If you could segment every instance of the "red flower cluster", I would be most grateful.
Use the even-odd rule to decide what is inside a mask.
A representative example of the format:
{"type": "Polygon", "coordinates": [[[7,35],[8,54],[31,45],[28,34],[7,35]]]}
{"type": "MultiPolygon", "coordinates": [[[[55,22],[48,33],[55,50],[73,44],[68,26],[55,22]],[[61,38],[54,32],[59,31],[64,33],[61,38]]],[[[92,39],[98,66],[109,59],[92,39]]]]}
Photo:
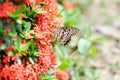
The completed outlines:
{"type": "Polygon", "coordinates": [[[56,78],[58,78],[60,80],[68,80],[69,79],[69,75],[67,74],[68,73],[59,69],[56,69],[54,75],[55,73],[56,78]]]}
{"type": "Polygon", "coordinates": [[[12,13],[14,9],[14,7],[13,3],[8,1],[9,0],[7,0],[2,4],[0,4],[0,18],[4,17],[8,17],[6,13],[9,12],[11,12],[12,13]]]}
{"type": "MultiPolygon", "coordinates": [[[[35,36],[36,36],[35,40],[35,44],[38,48],[38,50],[41,54],[37,56],[37,61],[32,64],[31,64],[27,58],[26,63],[24,66],[23,62],[25,62],[21,54],[19,53],[13,56],[8,56],[8,52],[13,50],[12,45],[11,46],[6,48],[5,51],[1,52],[3,54],[0,54],[1,58],[0,56],[0,80],[4,79],[7,80],[28,80],[30,79],[39,80],[39,76],[42,71],[46,73],[48,72],[48,68],[49,68],[53,67],[56,63],[56,58],[53,51],[51,47],[52,46],[50,42],[52,41],[52,40],[51,36],[52,32],[51,30],[55,28],[57,24],[53,24],[56,23],[56,1],[54,0],[25,0],[23,1],[27,4],[34,4],[40,1],[44,1],[45,3],[45,5],[44,10],[48,13],[41,14],[37,14],[36,18],[36,23],[33,27],[33,29],[35,32],[35,36]],[[17,60],[16,55],[17,57],[19,56],[18,60],[21,59],[21,63],[18,63],[17,60]]],[[[14,7],[12,3],[7,0],[6,1],[6,2],[2,4],[0,4],[0,18],[3,17],[7,17],[6,12],[13,12],[14,7]]],[[[23,40],[23,42],[28,42],[24,40],[23,40]]],[[[22,14],[21,17],[24,17],[22,14]]],[[[19,1],[21,0],[17,0],[19,1]]]]}

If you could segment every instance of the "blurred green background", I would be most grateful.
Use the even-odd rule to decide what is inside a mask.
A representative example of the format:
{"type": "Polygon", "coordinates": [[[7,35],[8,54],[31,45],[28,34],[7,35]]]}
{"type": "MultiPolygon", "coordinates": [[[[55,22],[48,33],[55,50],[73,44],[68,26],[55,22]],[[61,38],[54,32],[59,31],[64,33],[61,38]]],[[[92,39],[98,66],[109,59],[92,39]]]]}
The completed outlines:
{"type": "Polygon", "coordinates": [[[119,36],[120,30],[120,0],[58,0],[58,12],[61,17],[62,15],[64,19],[64,23],[62,23],[66,26],[72,26],[76,27],[80,29],[80,33],[77,34],[73,36],[68,46],[60,46],[59,43],[55,44],[54,48],[53,48],[58,58],[58,63],[57,67],[61,68],[60,69],[68,71],[70,76],[70,80],[120,80],[120,34],[119,36]],[[67,5],[67,8],[63,7],[67,5]]]}

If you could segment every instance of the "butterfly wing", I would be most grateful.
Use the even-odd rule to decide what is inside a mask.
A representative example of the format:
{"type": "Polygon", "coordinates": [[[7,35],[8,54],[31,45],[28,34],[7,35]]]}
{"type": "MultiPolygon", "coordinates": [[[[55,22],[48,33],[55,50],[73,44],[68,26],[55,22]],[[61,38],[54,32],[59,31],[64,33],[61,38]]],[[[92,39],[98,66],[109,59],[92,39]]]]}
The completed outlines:
{"type": "Polygon", "coordinates": [[[63,45],[67,45],[70,41],[72,36],[80,31],[79,30],[79,29],[72,27],[64,27],[56,29],[55,38],[57,40],[59,40],[60,44],[63,45]]]}

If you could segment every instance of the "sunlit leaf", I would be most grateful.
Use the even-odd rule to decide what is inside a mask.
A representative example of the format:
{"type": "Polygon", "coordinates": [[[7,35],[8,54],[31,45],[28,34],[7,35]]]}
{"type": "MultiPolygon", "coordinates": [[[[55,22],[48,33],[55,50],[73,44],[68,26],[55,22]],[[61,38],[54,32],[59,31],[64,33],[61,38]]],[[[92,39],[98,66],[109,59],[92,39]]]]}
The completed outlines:
{"type": "Polygon", "coordinates": [[[74,69],[74,72],[76,80],[82,80],[80,78],[79,71],[76,69],[74,69]]]}
{"type": "Polygon", "coordinates": [[[31,27],[31,23],[29,22],[27,22],[24,27],[26,28],[22,31],[24,32],[28,32],[29,31],[31,27]]]}
{"type": "Polygon", "coordinates": [[[62,50],[61,46],[57,44],[55,45],[54,46],[54,50],[56,55],[59,59],[63,59],[64,57],[64,53],[65,55],[64,50],[62,50]]]}
{"type": "Polygon", "coordinates": [[[102,42],[107,40],[104,38],[96,38],[90,41],[93,42],[102,42]]]}
{"type": "Polygon", "coordinates": [[[34,51],[33,56],[37,56],[41,53],[39,52],[35,52],[34,51]]]}
{"type": "Polygon", "coordinates": [[[93,74],[89,67],[85,68],[85,73],[88,77],[92,78],[93,76],[93,74]]]}
{"type": "Polygon", "coordinates": [[[8,56],[13,56],[14,54],[11,50],[9,53],[8,51],[8,56]]]}
{"type": "Polygon", "coordinates": [[[95,78],[99,78],[100,74],[100,70],[98,69],[97,68],[94,72],[94,76],[95,78]]]}
{"type": "Polygon", "coordinates": [[[97,50],[95,46],[93,45],[90,46],[91,51],[90,55],[93,57],[97,55],[97,50]]]}
{"type": "Polygon", "coordinates": [[[22,62],[19,56],[15,55],[16,61],[18,64],[22,64],[22,62]]]}
{"type": "Polygon", "coordinates": [[[15,18],[15,19],[19,18],[19,15],[14,15],[13,13],[7,12],[7,15],[11,18],[15,18]]]}
{"type": "Polygon", "coordinates": [[[30,57],[29,56],[29,60],[33,65],[34,63],[34,62],[32,58],[30,57]]]}
{"type": "Polygon", "coordinates": [[[27,43],[20,47],[21,48],[17,51],[23,52],[21,51],[26,51],[29,47],[31,43],[32,42],[27,42],[27,43]]]}
{"type": "Polygon", "coordinates": [[[78,45],[78,51],[81,53],[86,53],[86,52],[90,46],[91,43],[87,40],[82,38],[82,39],[79,40],[78,45]]]}
{"type": "Polygon", "coordinates": [[[64,70],[69,67],[70,63],[70,58],[67,58],[63,59],[63,60],[59,66],[58,67],[62,70],[64,70]]]}
{"type": "Polygon", "coordinates": [[[5,44],[1,44],[3,45],[0,45],[0,50],[1,50],[5,49],[6,45],[5,44]]]}

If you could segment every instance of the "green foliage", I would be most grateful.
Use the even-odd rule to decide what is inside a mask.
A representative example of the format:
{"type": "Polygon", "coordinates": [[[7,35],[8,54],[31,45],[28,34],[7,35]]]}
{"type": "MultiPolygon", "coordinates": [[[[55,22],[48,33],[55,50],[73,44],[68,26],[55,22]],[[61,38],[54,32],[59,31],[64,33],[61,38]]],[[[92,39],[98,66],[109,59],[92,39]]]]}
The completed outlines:
{"type": "Polygon", "coordinates": [[[64,24],[66,26],[79,26],[80,22],[80,10],[77,8],[76,7],[73,11],[65,10],[63,14],[64,16],[65,21],[64,24]]]}
{"type": "Polygon", "coordinates": [[[0,0],[0,3],[3,3],[4,1],[5,0],[0,0]]]}
{"type": "MultiPolygon", "coordinates": [[[[79,39],[77,40],[74,39],[78,39],[74,37],[72,41],[75,42],[73,41],[78,41],[76,46],[74,47],[69,46],[71,45],[63,46],[59,45],[59,43],[56,43],[54,46],[54,50],[56,54],[58,61],[57,59],[58,66],[56,66],[62,70],[66,70],[68,68],[72,69],[73,73],[74,74],[70,75],[71,79],[74,78],[76,80],[84,80],[84,77],[87,76],[89,77],[89,80],[98,80],[99,74],[99,70],[88,66],[88,65],[85,66],[81,65],[86,63],[82,62],[81,57],[82,55],[83,59],[83,60],[87,60],[96,56],[97,54],[97,50],[94,44],[94,43],[103,41],[106,39],[100,38],[91,39],[92,32],[91,31],[91,26],[87,25],[87,26],[83,26],[82,21],[84,21],[82,17],[81,12],[78,8],[74,8],[71,12],[71,10],[64,9],[60,4],[58,4],[58,8],[59,16],[63,16],[64,18],[64,25],[67,26],[74,26],[79,28],[80,29],[80,33],[76,35],[78,38],[79,39]]],[[[86,6],[89,6],[91,4],[91,0],[82,0],[81,5],[84,8],[79,8],[85,10],[86,6]]],[[[87,24],[87,22],[85,23],[87,24]]],[[[71,43],[73,43],[71,42],[69,42],[71,43]]]]}
{"type": "Polygon", "coordinates": [[[3,25],[0,19],[0,34],[1,36],[4,32],[2,25],[3,27],[3,25]]]}
{"type": "Polygon", "coordinates": [[[70,58],[66,58],[62,60],[61,59],[61,64],[57,67],[60,68],[61,70],[65,70],[69,67],[70,63],[70,58]]]}
{"type": "MultiPolygon", "coordinates": [[[[91,39],[91,36],[92,34],[90,26],[85,26],[84,25],[85,29],[84,31],[80,30],[80,34],[76,35],[79,39],[76,46],[74,47],[69,46],[71,45],[63,46],[62,46],[58,43],[54,44],[54,45],[53,49],[57,57],[57,68],[61,69],[62,70],[67,70],[68,68],[72,69],[74,75],[69,76],[75,78],[75,80],[84,80],[82,79],[84,76],[88,76],[90,79],[91,80],[97,80],[99,76],[99,70],[95,68],[90,67],[86,66],[88,65],[84,66],[81,64],[85,62],[82,62],[81,59],[81,55],[86,61],[88,58],[92,58],[96,56],[97,54],[97,50],[94,44],[96,42],[100,42],[105,40],[102,38],[91,39]],[[85,33],[85,35],[83,35],[84,33],[81,32],[86,32],[85,33]],[[73,55],[74,54],[76,55],[73,55]]],[[[30,33],[28,32],[31,31],[32,25],[35,21],[33,20],[36,16],[37,14],[41,14],[46,13],[40,11],[36,12],[35,7],[34,5],[30,5],[29,7],[24,6],[26,5],[21,5],[20,9],[19,10],[15,9],[14,12],[15,13],[7,13],[8,16],[15,21],[15,26],[10,25],[12,24],[7,24],[11,27],[12,31],[8,33],[8,36],[2,33],[4,33],[3,26],[5,26],[0,20],[0,36],[4,37],[5,41],[8,44],[4,44],[0,45],[0,50],[2,50],[6,48],[4,47],[11,45],[9,44],[13,44],[13,51],[8,52],[8,56],[12,56],[16,54],[14,53],[20,53],[23,55],[27,55],[29,58],[29,60],[33,65],[36,60],[36,58],[35,57],[43,53],[39,53],[37,50],[37,46],[36,48],[34,40],[34,35],[29,36],[31,37],[26,36],[26,33],[30,33]],[[21,44],[22,38],[26,39],[27,40],[26,44],[21,44]],[[24,14],[24,18],[22,19],[20,19],[20,15],[23,14],[24,14]],[[15,37],[17,37],[17,40],[14,40],[15,37]],[[1,35],[2,34],[4,35],[1,35]],[[11,38],[13,39],[10,39],[11,38]]],[[[68,10],[64,8],[63,7],[62,5],[58,4],[58,16],[63,16],[64,18],[64,23],[62,23],[66,26],[74,26],[80,29],[81,29],[82,26],[82,17],[80,9],[76,8],[76,7],[72,10],[68,10]]],[[[43,80],[53,80],[55,79],[54,76],[50,76],[54,74],[52,70],[51,72],[50,69],[47,75],[43,71],[41,76],[40,74],[40,78],[43,80]]],[[[91,0],[82,0],[81,4],[82,9],[86,8],[91,2],[91,0]]],[[[41,3],[43,2],[37,4],[40,6],[42,6],[46,3],[41,3]]],[[[15,59],[19,60],[19,58],[18,57],[15,59]]],[[[7,25],[6,27],[8,28],[7,25]]],[[[72,40],[75,41],[77,40],[72,40]]],[[[19,62],[21,61],[17,61],[19,62]]]]}
{"type": "MultiPolygon", "coordinates": [[[[0,35],[2,36],[6,43],[1,45],[0,46],[0,50],[2,50],[6,48],[6,46],[10,46],[10,44],[14,45],[11,47],[13,47],[13,51],[11,51],[8,53],[8,57],[9,56],[15,55],[15,53],[22,53],[20,54],[34,57],[39,55],[40,54],[37,50],[37,47],[35,47],[34,41],[33,37],[34,39],[34,35],[29,36],[25,35],[30,32],[32,27],[32,23],[34,23],[33,17],[34,18],[35,18],[37,13],[36,11],[35,13],[35,6],[33,5],[28,6],[30,7],[25,7],[27,6],[23,4],[21,5],[19,10],[15,9],[13,13],[11,13],[7,12],[7,14],[14,22],[15,20],[14,26],[10,24],[2,24],[1,20],[0,23],[0,35]],[[22,38],[26,39],[27,40],[29,40],[28,41],[24,44],[21,44],[22,38]],[[4,32],[4,28],[10,29],[11,31],[6,34],[4,32]],[[24,16],[24,17],[22,20],[20,17],[21,14],[25,15],[24,16]],[[30,40],[28,39],[32,39],[33,40],[30,40]],[[16,37],[16,41],[15,39],[16,37]]],[[[31,61],[32,63],[32,60],[31,61]]]]}
{"type": "Polygon", "coordinates": [[[29,22],[27,22],[24,26],[24,28],[23,32],[22,30],[23,34],[28,32],[29,31],[31,27],[31,23],[29,22]]]}
{"type": "Polygon", "coordinates": [[[54,45],[54,50],[56,54],[58,61],[58,67],[62,70],[63,70],[67,69],[70,65],[71,60],[70,59],[66,51],[67,49],[66,48],[59,45],[60,44],[55,44],[57,45],[54,45]]]}
{"type": "Polygon", "coordinates": [[[81,80],[78,69],[74,68],[74,70],[73,68],[76,80],[81,80]]]}
{"type": "Polygon", "coordinates": [[[87,26],[86,29],[86,34],[85,38],[80,38],[78,44],[78,51],[83,54],[85,54],[86,57],[92,57],[96,56],[97,52],[97,50],[95,46],[94,47],[93,42],[96,42],[100,40],[101,39],[102,41],[102,38],[95,39],[91,40],[90,38],[91,34],[91,30],[90,27],[87,26]]]}
{"type": "Polygon", "coordinates": [[[40,76],[41,79],[44,80],[55,80],[55,76],[50,76],[54,74],[54,71],[51,69],[50,68],[47,74],[46,75],[43,71],[42,74],[40,76]]]}
{"type": "Polygon", "coordinates": [[[86,69],[85,67],[85,73],[90,79],[91,80],[98,80],[99,76],[99,70],[97,69],[95,69],[91,67],[92,68],[87,67],[86,69]]]}
{"type": "Polygon", "coordinates": [[[64,23],[62,23],[66,26],[75,26],[75,27],[80,25],[81,21],[81,14],[80,16],[81,13],[79,9],[77,7],[72,10],[70,10],[63,8],[59,3],[58,6],[58,10],[59,16],[63,16],[64,20],[64,23]]]}
{"type": "Polygon", "coordinates": [[[11,50],[8,54],[8,56],[13,56],[14,54],[11,50]]]}
{"type": "Polygon", "coordinates": [[[81,53],[86,53],[86,52],[90,46],[91,43],[88,41],[84,39],[80,39],[78,45],[78,51],[81,53]]]}
{"type": "Polygon", "coordinates": [[[19,10],[15,9],[14,12],[15,13],[11,13],[7,12],[7,15],[11,18],[15,19],[19,18],[20,14],[26,11],[27,8],[26,5],[21,5],[20,9],[19,10]]]}

